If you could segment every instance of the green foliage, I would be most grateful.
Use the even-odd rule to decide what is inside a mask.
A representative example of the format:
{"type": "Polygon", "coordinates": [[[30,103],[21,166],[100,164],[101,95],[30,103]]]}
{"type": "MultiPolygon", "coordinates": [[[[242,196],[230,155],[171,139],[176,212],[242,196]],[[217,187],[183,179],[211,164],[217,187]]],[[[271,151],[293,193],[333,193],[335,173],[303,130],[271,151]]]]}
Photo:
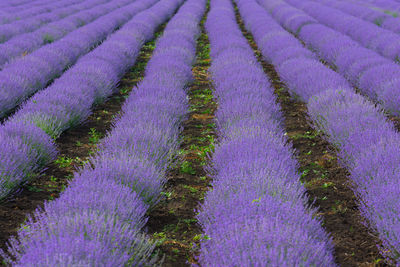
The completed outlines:
{"type": "Polygon", "coordinates": [[[319,134],[318,131],[308,131],[304,134],[298,134],[291,136],[291,139],[296,140],[304,138],[305,139],[314,140],[318,135],[319,134]]]}
{"type": "Polygon", "coordinates": [[[389,10],[384,10],[384,13],[396,18],[399,17],[399,14],[396,12],[389,10]]]}
{"type": "Polygon", "coordinates": [[[186,189],[187,189],[192,193],[197,193],[198,191],[198,189],[191,186],[186,185],[182,186],[186,189]]]}
{"type": "Polygon", "coordinates": [[[97,132],[95,128],[90,128],[89,137],[89,142],[93,145],[97,144],[101,138],[102,136],[102,134],[98,132],[97,132]]]}
{"type": "Polygon", "coordinates": [[[197,174],[196,173],[192,166],[192,163],[188,161],[184,161],[181,165],[180,169],[181,171],[181,172],[193,175],[197,174]]]}
{"type": "Polygon", "coordinates": [[[65,168],[70,167],[73,163],[74,159],[67,157],[58,157],[55,161],[55,162],[58,166],[60,168],[65,168]]]}
{"type": "Polygon", "coordinates": [[[332,182],[327,182],[323,184],[322,187],[324,188],[328,188],[334,185],[332,182]]]}
{"type": "Polygon", "coordinates": [[[53,42],[54,42],[54,37],[48,34],[45,34],[43,37],[43,43],[45,44],[49,44],[53,42]]]}
{"type": "Polygon", "coordinates": [[[32,192],[41,192],[45,190],[39,188],[35,186],[28,186],[28,190],[32,192]]]}

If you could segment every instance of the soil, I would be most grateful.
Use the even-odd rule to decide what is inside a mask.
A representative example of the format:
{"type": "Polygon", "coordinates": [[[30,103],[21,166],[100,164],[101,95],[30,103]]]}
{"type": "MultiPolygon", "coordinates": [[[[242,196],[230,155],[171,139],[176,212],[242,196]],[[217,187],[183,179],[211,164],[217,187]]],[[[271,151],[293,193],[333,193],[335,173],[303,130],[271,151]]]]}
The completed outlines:
{"type": "Polygon", "coordinates": [[[306,188],[310,200],[310,204],[318,209],[317,215],[321,217],[323,226],[333,239],[335,260],[341,266],[386,266],[376,246],[381,241],[363,224],[364,220],[361,216],[357,204],[357,200],[351,188],[351,183],[348,177],[349,173],[338,164],[335,149],[325,141],[322,134],[315,131],[307,117],[307,108],[304,103],[300,103],[291,98],[285,85],[280,79],[273,66],[265,62],[250,33],[246,31],[240,16],[237,11],[237,19],[243,33],[248,40],[263,67],[264,71],[268,75],[277,95],[284,116],[287,133],[297,153],[297,158],[300,165],[301,181],[306,188]]]}
{"type": "Polygon", "coordinates": [[[149,214],[149,219],[147,225],[149,233],[160,240],[158,247],[160,254],[164,256],[163,266],[186,266],[197,263],[196,258],[198,251],[199,241],[202,231],[196,220],[196,210],[204,198],[205,192],[209,190],[210,177],[208,177],[203,167],[208,164],[208,157],[203,153],[213,148],[213,141],[215,136],[213,119],[216,106],[212,99],[211,85],[208,79],[209,58],[208,39],[203,26],[205,18],[203,18],[201,25],[202,32],[197,42],[197,61],[192,69],[194,81],[188,88],[189,101],[191,111],[186,121],[181,135],[183,140],[180,146],[180,152],[181,156],[176,167],[171,169],[167,175],[167,182],[165,186],[165,197],[149,214]]]}
{"type": "MultiPolygon", "coordinates": [[[[6,251],[7,247],[6,242],[12,234],[15,236],[19,227],[25,220],[28,214],[32,214],[38,207],[43,207],[44,202],[59,197],[60,194],[68,184],[69,180],[73,178],[74,171],[86,163],[91,154],[95,152],[96,148],[96,144],[111,128],[112,122],[119,112],[124,101],[127,97],[132,89],[142,78],[144,74],[144,69],[151,55],[154,48],[154,40],[145,44],[138,57],[134,66],[124,75],[119,84],[115,94],[110,97],[107,101],[94,107],[93,112],[85,122],[85,123],[75,128],[67,130],[58,138],[56,142],[59,152],[57,160],[49,165],[47,169],[36,179],[27,183],[16,192],[0,203],[0,248],[6,251]]],[[[165,25],[161,25],[156,34],[159,35],[163,30],[165,25]]]]}
{"type": "Polygon", "coordinates": [[[395,116],[388,114],[387,114],[389,121],[391,121],[394,125],[396,130],[399,131],[400,131],[400,118],[399,116],[395,116]]]}

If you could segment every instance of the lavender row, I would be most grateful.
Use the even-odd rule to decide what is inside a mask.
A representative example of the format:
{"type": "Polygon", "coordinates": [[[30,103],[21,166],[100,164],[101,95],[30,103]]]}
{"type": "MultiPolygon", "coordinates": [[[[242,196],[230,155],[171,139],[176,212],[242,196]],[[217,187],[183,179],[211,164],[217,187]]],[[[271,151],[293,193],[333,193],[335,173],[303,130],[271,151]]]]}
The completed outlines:
{"type": "Polygon", "coordinates": [[[10,0],[3,0],[0,4],[0,11],[7,10],[19,10],[22,8],[26,7],[26,4],[28,3],[31,5],[29,6],[34,6],[43,2],[43,0],[35,0],[31,1],[27,0],[18,0],[14,1],[10,0]]]}
{"type": "Polygon", "coordinates": [[[13,109],[35,92],[45,87],[51,81],[60,75],[83,55],[87,53],[97,45],[116,29],[125,23],[136,14],[152,5],[156,0],[150,1],[138,1],[117,9],[74,31],[58,41],[44,46],[30,54],[14,61],[6,65],[0,73],[0,117],[6,116],[9,111],[13,109]]]}
{"type": "Polygon", "coordinates": [[[21,20],[57,9],[57,8],[61,8],[70,3],[77,3],[85,1],[83,0],[60,0],[56,1],[46,0],[41,1],[36,1],[32,4],[33,3],[28,3],[20,6],[8,8],[2,8],[0,11],[0,24],[5,24],[10,23],[17,20],[21,20]]]}
{"type": "MultiPolygon", "coordinates": [[[[146,211],[158,201],[162,186],[165,180],[165,171],[172,156],[178,148],[178,136],[181,130],[181,122],[186,116],[188,109],[187,96],[183,87],[191,80],[191,64],[195,57],[196,45],[195,38],[199,32],[198,25],[205,8],[205,0],[188,0],[167,26],[163,35],[157,43],[155,52],[146,69],[146,76],[135,91],[130,95],[123,107],[122,114],[114,124],[114,128],[100,144],[99,152],[92,161],[92,167],[87,166],[77,174],[69,186],[56,201],[46,203],[43,211],[37,211],[35,215],[36,221],[31,220],[20,230],[18,238],[11,241],[12,246],[9,251],[16,259],[13,263],[18,266],[28,266],[33,263],[43,266],[65,265],[114,266],[152,266],[157,260],[152,253],[155,245],[140,232],[146,222],[146,211]]],[[[182,0],[163,0],[152,8],[154,13],[148,12],[145,21],[158,20],[162,12],[180,4],[182,0]]]]}
{"type": "Polygon", "coordinates": [[[398,1],[394,0],[377,0],[365,1],[353,0],[355,3],[364,5],[369,7],[373,9],[387,14],[394,15],[400,11],[400,4],[398,1]]]}
{"type": "Polygon", "coordinates": [[[338,1],[327,0],[323,0],[318,2],[320,3],[340,10],[341,11],[369,22],[373,23],[380,27],[394,32],[398,34],[400,33],[400,19],[396,17],[398,17],[398,13],[394,11],[383,11],[372,6],[366,4],[362,2],[338,1]]]}
{"type": "Polygon", "coordinates": [[[300,183],[294,152],[284,135],[282,116],[271,86],[261,67],[236,23],[233,6],[229,0],[212,0],[206,26],[209,35],[212,61],[211,72],[219,108],[216,113],[219,143],[216,147],[209,172],[213,179],[212,190],[207,193],[197,218],[204,232],[204,237],[201,243],[199,262],[201,266],[334,266],[331,240],[322,228],[319,219],[315,219],[315,210],[309,207],[304,187],[300,183]]]}
{"type": "Polygon", "coordinates": [[[61,0],[50,1],[48,0],[35,0],[31,1],[9,1],[8,5],[6,2],[8,1],[2,1],[0,4],[1,11],[10,12],[15,12],[27,10],[34,8],[45,6],[47,6],[51,3],[60,2],[61,0]]]}
{"type": "MultiPolygon", "coordinates": [[[[304,0],[284,0],[299,9],[302,10],[314,18],[319,22],[344,34],[350,37],[366,47],[394,61],[400,61],[400,36],[393,32],[380,27],[374,24],[352,16],[333,8],[326,6],[314,1],[304,0]]],[[[399,22],[400,20],[394,20],[399,22]]]]}
{"type": "Polygon", "coordinates": [[[378,103],[388,112],[396,116],[400,115],[400,90],[398,85],[400,82],[400,66],[388,59],[384,58],[375,52],[361,46],[357,42],[342,34],[319,23],[302,11],[291,6],[283,1],[277,0],[269,1],[262,1],[263,5],[280,24],[288,30],[297,35],[301,40],[341,74],[354,86],[360,89],[362,93],[378,103]]]}
{"type": "MultiPolygon", "coordinates": [[[[76,13],[63,19],[54,22],[40,28],[33,32],[18,35],[4,43],[0,45],[0,69],[5,64],[15,58],[17,58],[27,54],[47,44],[58,40],[75,30],[116,9],[128,4],[132,3],[132,0],[114,0],[111,2],[104,3],[104,0],[88,0],[82,6],[82,11],[76,13]]],[[[76,9],[72,8],[71,11],[76,9]]]]}
{"type": "Polygon", "coordinates": [[[18,6],[23,6],[27,3],[31,4],[35,4],[36,2],[40,3],[40,0],[32,0],[34,1],[28,0],[3,0],[1,4],[0,3],[0,8],[7,8],[11,7],[18,8],[18,6]]]}
{"type": "Polygon", "coordinates": [[[355,93],[341,76],[321,63],[294,37],[282,28],[255,2],[240,1],[239,7],[247,27],[253,34],[256,42],[266,60],[274,65],[283,82],[287,85],[291,94],[299,97],[307,103],[308,113],[315,127],[325,133],[326,139],[338,149],[338,154],[343,164],[349,169],[354,191],[359,200],[359,207],[363,216],[367,219],[370,227],[377,232],[383,244],[380,248],[381,253],[388,259],[392,258],[396,264],[400,264],[400,208],[399,195],[400,137],[393,125],[387,121],[381,110],[361,96],[355,93]]]}
{"type": "MultiPolygon", "coordinates": [[[[29,18],[25,18],[21,20],[16,21],[12,23],[0,25],[0,44],[5,42],[13,37],[26,33],[34,31],[41,27],[46,25],[51,22],[60,20],[72,14],[79,12],[79,11],[91,8],[99,4],[102,4],[106,2],[111,2],[108,0],[100,0],[96,1],[86,1],[82,3],[69,3],[64,5],[63,8],[59,8],[55,10],[29,18]]],[[[82,20],[82,25],[84,22],[82,20]]]]}
{"type": "MultiPolygon", "coordinates": [[[[94,104],[102,101],[112,94],[119,79],[129,67],[133,65],[141,47],[145,41],[151,38],[155,29],[169,13],[165,14],[160,12],[156,13],[149,10],[136,15],[132,20],[111,36],[98,47],[91,52],[84,56],[49,87],[37,94],[28,101],[7,121],[0,128],[0,135],[4,137],[0,141],[5,144],[0,150],[0,198],[3,198],[22,183],[30,179],[55,157],[56,152],[52,139],[56,139],[63,131],[84,121],[89,115],[94,104]],[[157,20],[149,18],[149,13],[161,17],[157,20]]],[[[136,12],[154,4],[155,0],[147,0],[136,4],[136,12]]],[[[171,12],[168,8],[165,12],[171,12]]]]}

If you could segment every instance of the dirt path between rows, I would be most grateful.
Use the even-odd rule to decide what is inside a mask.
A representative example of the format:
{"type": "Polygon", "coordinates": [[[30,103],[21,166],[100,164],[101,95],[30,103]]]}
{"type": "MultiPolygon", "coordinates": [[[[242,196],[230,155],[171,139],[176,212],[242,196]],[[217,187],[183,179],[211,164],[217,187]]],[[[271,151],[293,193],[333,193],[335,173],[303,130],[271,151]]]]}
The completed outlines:
{"type": "Polygon", "coordinates": [[[197,57],[196,62],[192,69],[194,80],[187,90],[189,98],[190,108],[188,120],[184,122],[182,134],[182,141],[176,165],[168,173],[164,193],[165,197],[149,214],[148,231],[154,238],[159,239],[158,247],[160,254],[165,257],[163,266],[188,266],[195,262],[202,231],[195,218],[199,203],[203,201],[204,195],[209,189],[210,178],[206,174],[204,168],[209,162],[208,155],[213,152],[215,135],[214,114],[217,104],[213,101],[212,88],[209,78],[208,69],[210,65],[209,48],[209,42],[204,27],[205,15],[201,22],[201,34],[197,42],[197,57]]]}

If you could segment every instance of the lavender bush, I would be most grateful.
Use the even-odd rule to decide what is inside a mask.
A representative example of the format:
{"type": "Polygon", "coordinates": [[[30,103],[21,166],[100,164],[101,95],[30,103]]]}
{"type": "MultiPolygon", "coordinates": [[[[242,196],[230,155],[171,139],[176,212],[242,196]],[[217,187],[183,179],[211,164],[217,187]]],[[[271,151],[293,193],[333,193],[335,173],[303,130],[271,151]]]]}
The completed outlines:
{"type": "MultiPolygon", "coordinates": [[[[44,0],[42,1],[27,1],[20,5],[13,5],[6,7],[2,7],[0,10],[0,24],[6,24],[14,22],[23,18],[25,19],[29,19],[34,16],[38,16],[44,13],[50,12],[56,9],[61,8],[69,4],[71,4],[83,2],[83,0],[66,0],[58,1],[44,0]]],[[[17,2],[12,1],[16,4],[17,2]]]]}
{"type": "MultiPolygon", "coordinates": [[[[62,8],[58,8],[54,10],[50,10],[47,12],[40,14],[36,16],[25,18],[22,20],[18,20],[14,22],[6,24],[0,25],[0,42],[2,43],[17,35],[27,32],[31,32],[48,23],[59,20],[80,10],[90,8],[94,6],[90,1],[86,1],[82,3],[77,3],[73,2],[67,2],[62,8]]],[[[99,4],[106,2],[105,0],[101,1],[96,3],[99,4]]]]}
{"type": "Polygon", "coordinates": [[[78,12],[75,7],[70,9],[76,10],[74,14],[48,24],[30,33],[21,34],[15,37],[0,45],[0,68],[13,59],[17,58],[32,52],[42,46],[60,39],[71,32],[112,11],[113,10],[129,4],[133,1],[129,0],[118,0],[103,4],[104,0],[94,0],[92,1],[86,1],[84,4],[85,9],[78,12]]]}
{"type": "Polygon", "coordinates": [[[376,25],[345,13],[341,11],[321,4],[317,2],[308,0],[304,1],[300,0],[285,0],[285,1],[307,13],[321,23],[338,31],[350,37],[366,47],[392,60],[399,60],[400,52],[400,36],[393,32],[380,27],[376,25]]]}
{"type": "MultiPolygon", "coordinates": [[[[398,174],[400,163],[399,153],[397,150],[400,136],[395,130],[393,124],[387,121],[381,110],[361,96],[355,93],[349,85],[344,84],[342,77],[315,59],[310,58],[309,52],[292,36],[279,26],[267,13],[257,12],[258,16],[252,16],[261,7],[253,1],[247,1],[237,0],[239,9],[248,29],[253,33],[255,40],[266,60],[271,63],[276,65],[276,69],[282,80],[289,88],[289,92],[307,103],[308,113],[316,129],[323,131],[328,141],[338,149],[339,156],[343,164],[349,169],[354,191],[358,198],[361,212],[367,220],[368,225],[377,232],[383,244],[380,248],[381,253],[386,257],[389,262],[400,264],[400,226],[400,208],[399,203],[398,174]],[[281,39],[285,35],[292,42],[282,42],[279,49],[269,50],[269,44],[281,39]],[[289,55],[285,57],[285,51],[289,51],[289,55]]],[[[264,6],[269,10],[270,5],[265,1],[264,6]]],[[[313,25],[305,25],[302,30],[313,25]]]]}
{"type": "MultiPolygon", "coordinates": [[[[282,116],[271,86],[261,67],[236,23],[233,7],[229,0],[212,0],[206,26],[210,41],[212,62],[211,72],[219,108],[216,113],[216,118],[220,143],[216,146],[209,172],[213,177],[212,190],[207,193],[197,218],[204,232],[200,250],[199,262],[201,266],[334,266],[331,241],[321,226],[319,219],[315,218],[315,210],[309,207],[304,187],[300,184],[294,152],[284,135],[282,116]]],[[[251,15],[257,17],[257,12],[251,15]]]]}
{"type": "Polygon", "coordinates": [[[5,0],[1,2],[0,5],[1,10],[4,10],[10,8],[20,9],[21,5],[22,7],[24,6],[28,3],[32,5],[35,5],[35,3],[39,3],[42,1],[38,0],[34,0],[32,1],[26,0],[5,0]]]}
{"type": "Polygon", "coordinates": [[[65,69],[73,64],[78,58],[87,53],[95,46],[105,39],[108,35],[128,21],[136,14],[154,4],[157,0],[135,2],[126,6],[119,8],[74,31],[58,41],[44,46],[30,54],[6,65],[0,73],[0,117],[6,116],[9,111],[13,109],[28,97],[37,91],[43,88],[53,79],[62,74],[65,69]]]}
{"type": "Polygon", "coordinates": [[[364,2],[365,1],[359,2],[357,0],[357,3],[361,3],[379,11],[390,14],[394,13],[394,14],[400,11],[400,4],[398,1],[394,0],[370,0],[372,1],[364,2]]]}
{"type": "MultiPolygon", "coordinates": [[[[299,38],[312,50],[318,54],[318,56],[328,63],[348,80],[352,85],[357,87],[362,93],[378,103],[388,112],[394,115],[400,115],[400,93],[396,84],[400,73],[400,67],[395,63],[364,47],[360,46],[357,42],[342,34],[336,31],[318,23],[302,11],[291,6],[280,0],[262,1],[263,5],[280,24],[293,33],[297,33],[299,38]],[[301,23],[293,23],[301,17],[301,23]],[[280,9],[287,11],[279,12],[280,9]]],[[[280,36],[280,39],[289,38],[280,36]]]]}
{"type": "MultiPolygon", "coordinates": [[[[322,0],[324,1],[319,1],[319,3],[341,10],[341,11],[364,20],[375,24],[378,26],[396,33],[400,33],[400,21],[398,17],[399,16],[398,12],[387,10],[383,10],[365,3],[361,2],[334,1],[331,0],[322,0]]],[[[397,5],[400,7],[400,4],[397,5]]]]}
{"type": "MultiPolygon", "coordinates": [[[[22,128],[26,127],[29,131],[19,132],[11,137],[17,139],[17,143],[3,147],[0,156],[8,159],[0,162],[2,173],[0,177],[2,181],[0,188],[0,197],[4,198],[8,193],[23,182],[32,178],[34,174],[43,169],[43,165],[48,163],[55,157],[55,149],[52,140],[58,137],[63,131],[84,121],[90,114],[92,106],[104,100],[115,91],[116,85],[123,74],[133,65],[142,45],[153,36],[155,28],[168,18],[176,7],[176,3],[172,2],[164,12],[150,10],[139,14],[95,49],[83,57],[59,79],[55,80],[53,84],[30,99],[7,121],[0,128],[0,132],[5,131],[5,135],[10,135],[7,131],[7,127],[17,124],[22,128]],[[38,158],[30,159],[31,145],[26,140],[30,139],[30,132],[41,132],[47,137],[33,146],[40,148],[38,158]],[[10,153],[11,149],[19,150],[19,147],[23,147],[19,153],[10,153]],[[160,17],[156,21],[148,13],[160,17]],[[20,167],[19,162],[24,163],[20,167]]],[[[149,0],[147,2],[141,1],[140,6],[152,5],[155,1],[149,0]]],[[[7,139],[2,139],[0,142],[7,142],[7,139]]]]}
{"type": "MultiPolygon", "coordinates": [[[[205,9],[205,1],[189,0],[180,9],[167,26],[162,37],[158,40],[154,54],[148,65],[145,78],[131,94],[123,106],[122,113],[107,136],[101,143],[99,152],[88,166],[75,175],[75,178],[57,200],[45,204],[45,209],[36,211],[34,219],[30,219],[19,232],[18,237],[11,239],[9,251],[15,260],[9,259],[12,264],[19,266],[38,264],[42,266],[68,265],[113,266],[148,266],[158,263],[156,257],[152,254],[155,245],[140,232],[146,221],[145,214],[147,209],[155,204],[159,198],[159,193],[165,180],[165,171],[178,147],[181,124],[188,110],[187,96],[184,89],[191,78],[191,65],[195,58],[196,44],[195,39],[199,32],[198,24],[205,9]],[[184,54],[177,56],[176,50],[185,50],[184,54]],[[186,42],[179,43],[183,38],[186,42]]],[[[136,23],[128,23],[122,30],[126,33],[134,33],[139,22],[156,24],[161,22],[167,14],[171,14],[182,1],[162,0],[151,8],[137,16],[136,23]]]]}

